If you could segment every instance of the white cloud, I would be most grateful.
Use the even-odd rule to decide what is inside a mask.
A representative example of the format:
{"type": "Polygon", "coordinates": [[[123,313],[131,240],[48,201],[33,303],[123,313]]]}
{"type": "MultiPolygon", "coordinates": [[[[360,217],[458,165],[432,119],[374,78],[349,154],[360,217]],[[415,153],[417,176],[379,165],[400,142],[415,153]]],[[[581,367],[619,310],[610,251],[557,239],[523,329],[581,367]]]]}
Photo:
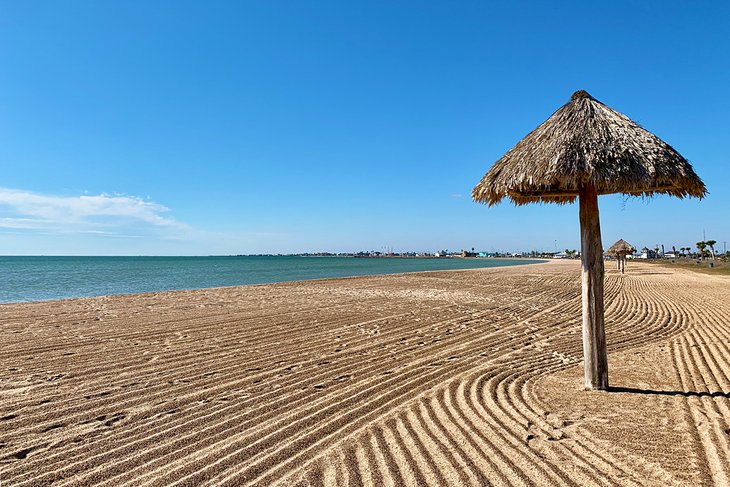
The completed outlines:
{"type": "Polygon", "coordinates": [[[183,230],[190,227],[169,217],[162,215],[170,209],[158,203],[133,196],[99,194],[101,195],[59,196],[45,195],[28,191],[4,188],[0,188],[0,228],[70,232],[97,233],[112,233],[99,228],[104,228],[131,225],[183,230]]]}
{"type": "Polygon", "coordinates": [[[4,217],[0,219],[0,228],[30,229],[38,227],[36,219],[22,218],[18,218],[4,217]]]}

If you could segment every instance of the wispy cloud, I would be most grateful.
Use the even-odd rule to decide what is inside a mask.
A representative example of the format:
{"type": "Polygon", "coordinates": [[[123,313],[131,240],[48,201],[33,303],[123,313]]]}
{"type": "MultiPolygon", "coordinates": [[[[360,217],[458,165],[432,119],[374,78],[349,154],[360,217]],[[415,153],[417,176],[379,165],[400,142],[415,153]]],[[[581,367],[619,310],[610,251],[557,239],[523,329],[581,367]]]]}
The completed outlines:
{"type": "Polygon", "coordinates": [[[117,233],[108,231],[108,227],[117,227],[133,225],[162,229],[174,229],[181,230],[188,229],[188,226],[163,214],[171,210],[165,206],[149,200],[134,196],[101,194],[97,195],[61,196],[48,195],[16,189],[0,188],[0,228],[24,230],[35,230],[112,235],[117,233]]]}
{"type": "Polygon", "coordinates": [[[460,193],[453,193],[449,196],[453,199],[458,199],[462,198],[463,195],[460,193]]]}

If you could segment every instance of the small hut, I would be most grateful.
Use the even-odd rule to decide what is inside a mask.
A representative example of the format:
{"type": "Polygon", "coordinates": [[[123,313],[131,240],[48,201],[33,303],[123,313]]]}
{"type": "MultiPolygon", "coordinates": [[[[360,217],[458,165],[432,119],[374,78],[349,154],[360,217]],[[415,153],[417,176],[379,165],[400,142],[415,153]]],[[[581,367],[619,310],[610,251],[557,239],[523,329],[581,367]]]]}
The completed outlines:
{"type": "Polygon", "coordinates": [[[608,389],[608,373],[604,326],[604,305],[603,288],[604,270],[598,206],[598,195],[617,193],[642,196],[666,194],[678,197],[705,197],[706,188],[687,160],[672,147],[625,116],[598,101],[585,91],[581,90],[574,93],[569,101],[523,139],[494,164],[472,191],[473,200],[492,206],[507,197],[517,205],[532,203],[551,203],[566,204],[579,200],[582,278],[582,318],[585,382],[586,389],[608,389]]]}
{"type": "Polygon", "coordinates": [[[617,261],[617,268],[622,274],[625,272],[625,268],[626,256],[634,253],[636,249],[630,244],[622,239],[620,239],[607,249],[606,254],[614,257],[617,261]]]}

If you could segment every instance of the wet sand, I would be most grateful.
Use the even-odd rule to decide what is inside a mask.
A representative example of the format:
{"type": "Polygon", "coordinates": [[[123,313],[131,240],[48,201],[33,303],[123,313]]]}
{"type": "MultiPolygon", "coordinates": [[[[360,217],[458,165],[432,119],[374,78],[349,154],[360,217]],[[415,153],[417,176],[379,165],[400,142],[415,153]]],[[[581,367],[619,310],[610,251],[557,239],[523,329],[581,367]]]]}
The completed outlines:
{"type": "Polygon", "coordinates": [[[730,485],[730,278],[630,262],[624,277],[607,265],[606,300],[611,392],[582,392],[579,262],[563,261],[517,267],[365,277],[195,291],[182,291],[0,306],[0,478],[2,486],[283,485],[623,485],[730,485]]]}

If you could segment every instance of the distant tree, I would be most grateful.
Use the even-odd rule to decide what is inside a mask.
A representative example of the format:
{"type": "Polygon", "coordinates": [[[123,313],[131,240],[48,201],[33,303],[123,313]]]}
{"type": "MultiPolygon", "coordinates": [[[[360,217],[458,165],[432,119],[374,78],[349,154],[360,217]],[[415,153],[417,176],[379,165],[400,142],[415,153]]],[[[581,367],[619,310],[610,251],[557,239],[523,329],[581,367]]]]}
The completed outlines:
{"type": "Polygon", "coordinates": [[[710,249],[712,260],[715,260],[715,253],[714,246],[717,242],[718,241],[712,240],[708,240],[704,242],[710,249]]]}
{"type": "Polygon", "coordinates": [[[696,246],[699,252],[700,256],[701,259],[704,260],[705,254],[705,250],[707,246],[707,243],[703,241],[696,242],[696,246]]]}

